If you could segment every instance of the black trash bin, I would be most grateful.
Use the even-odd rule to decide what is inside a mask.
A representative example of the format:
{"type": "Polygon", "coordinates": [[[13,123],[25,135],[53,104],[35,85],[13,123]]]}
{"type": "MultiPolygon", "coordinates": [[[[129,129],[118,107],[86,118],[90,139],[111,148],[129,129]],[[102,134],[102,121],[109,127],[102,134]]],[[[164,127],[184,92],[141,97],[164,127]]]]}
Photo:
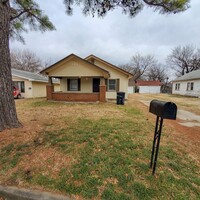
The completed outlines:
{"type": "Polygon", "coordinates": [[[124,105],[125,97],[125,92],[117,92],[117,105],[124,105]]]}

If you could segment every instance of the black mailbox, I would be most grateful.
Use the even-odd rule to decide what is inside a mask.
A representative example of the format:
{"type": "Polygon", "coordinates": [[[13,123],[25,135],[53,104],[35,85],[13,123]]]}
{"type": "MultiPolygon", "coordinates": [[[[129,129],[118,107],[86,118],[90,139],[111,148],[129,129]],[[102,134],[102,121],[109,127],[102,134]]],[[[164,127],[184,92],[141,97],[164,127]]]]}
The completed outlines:
{"type": "Polygon", "coordinates": [[[157,116],[155,128],[154,135],[153,143],[152,147],[152,151],[150,164],[150,168],[154,167],[152,172],[154,176],[155,173],[157,160],[159,148],[160,141],[162,129],[163,123],[163,119],[169,119],[176,120],[177,108],[176,104],[172,103],[173,102],[168,102],[156,100],[152,100],[150,104],[149,111],[157,116]]]}
{"type": "Polygon", "coordinates": [[[150,104],[149,112],[150,112],[164,119],[171,119],[176,120],[177,108],[176,104],[175,103],[162,101],[156,100],[152,100],[150,104]]]}

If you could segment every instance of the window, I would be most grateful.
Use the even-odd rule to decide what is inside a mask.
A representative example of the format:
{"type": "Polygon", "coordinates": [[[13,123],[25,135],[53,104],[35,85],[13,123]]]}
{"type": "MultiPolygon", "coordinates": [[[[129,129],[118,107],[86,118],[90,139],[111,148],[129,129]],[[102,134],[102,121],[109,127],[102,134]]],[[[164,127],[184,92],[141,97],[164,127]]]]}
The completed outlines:
{"type": "Polygon", "coordinates": [[[194,83],[192,82],[188,82],[187,85],[187,89],[188,91],[192,91],[194,87],[194,83]]]}
{"type": "Polygon", "coordinates": [[[108,82],[108,90],[111,91],[116,91],[116,80],[114,79],[109,79],[108,82]]]}
{"type": "Polygon", "coordinates": [[[19,88],[20,92],[24,93],[25,91],[25,86],[24,81],[15,81],[13,82],[13,86],[15,86],[18,90],[19,88]]]}
{"type": "Polygon", "coordinates": [[[180,90],[180,83],[176,83],[175,86],[175,90],[180,90]]]}
{"type": "Polygon", "coordinates": [[[66,79],[68,80],[67,83],[68,87],[68,91],[80,91],[80,79],[66,79]]]}

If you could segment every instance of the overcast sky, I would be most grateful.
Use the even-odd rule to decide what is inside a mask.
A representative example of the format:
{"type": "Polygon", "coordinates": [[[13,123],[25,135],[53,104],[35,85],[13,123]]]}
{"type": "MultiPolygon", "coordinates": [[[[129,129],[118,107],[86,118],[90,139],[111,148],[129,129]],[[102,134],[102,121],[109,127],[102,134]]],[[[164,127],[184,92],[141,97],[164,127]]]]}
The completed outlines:
{"type": "Polygon", "coordinates": [[[138,52],[144,55],[149,54],[153,54],[159,62],[164,63],[166,58],[170,53],[173,48],[179,45],[183,46],[188,44],[192,44],[197,47],[200,47],[200,0],[191,0],[191,8],[184,12],[183,13],[167,15],[162,15],[155,12],[150,8],[145,8],[134,18],[130,18],[129,16],[122,14],[120,9],[110,12],[104,18],[90,17],[92,16],[85,17],[82,13],[79,7],[74,7],[74,12],[72,16],[67,16],[64,9],[63,0],[45,0],[41,1],[37,0],[41,8],[45,12],[56,27],[56,31],[42,33],[38,32],[30,32],[27,34],[23,34],[26,42],[26,46],[16,41],[11,41],[11,48],[29,49],[34,52],[44,60],[51,62],[55,62],[69,54],[73,53],[84,58],[89,55],[93,54],[116,65],[124,64],[130,61],[131,56],[138,52]]]}

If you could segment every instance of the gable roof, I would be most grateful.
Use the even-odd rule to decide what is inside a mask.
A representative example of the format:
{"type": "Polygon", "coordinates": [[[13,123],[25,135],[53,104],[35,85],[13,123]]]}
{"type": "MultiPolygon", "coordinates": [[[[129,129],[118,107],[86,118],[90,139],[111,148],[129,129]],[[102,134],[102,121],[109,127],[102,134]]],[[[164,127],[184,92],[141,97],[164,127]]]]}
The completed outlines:
{"type": "Polygon", "coordinates": [[[200,70],[196,70],[194,71],[193,71],[184,75],[180,77],[179,77],[172,82],[182,81],[189,80],[200,79],[200,70]]]}
{"type": "Polygon", "coordinates": [[[83,59],[80,57],[74,54],[71,54],[62,59],[50,66],[41,71],[40,73],[45,74],[43,73],[48,73],[48,70],[50,70],[57,66],[57,64],[58,64],[66,60],[74,57],[90,65],[103,71],[109,74],[109,71],[106,70],[96,65],[91,63],[84,59],[83,59]]]}
{"type": "Polygon", "coordinates": [[[136,85],[141,86],[160,86],[163,84],[159,81],[136,81],[136,85]]]}
{"type": "MultiPolygon", "coordinates": [[[[46,83],[48,82],[48,78],[40,74],[26,71],[15,69],[13,68],[12,70],[11,68],[12,76],[15,76],[21,78],[26,79],[30,81],[40,82],[44,82],[46,83]]],[[[58,83],[58,81],[56,80],[52,81],[55,83],[58,83]]]]}
{"type": "Polygon", "coordinates": [[[133,77],[133,74],[130,73],[112,64],[96,56],[91,54],[91,55],[88,56],[84,59],[87,60],[88,60],[92,58],[104,63],[114,69],[121,72],[122,73],[123,73],[129,76],[130,78],[133,77]]]}

